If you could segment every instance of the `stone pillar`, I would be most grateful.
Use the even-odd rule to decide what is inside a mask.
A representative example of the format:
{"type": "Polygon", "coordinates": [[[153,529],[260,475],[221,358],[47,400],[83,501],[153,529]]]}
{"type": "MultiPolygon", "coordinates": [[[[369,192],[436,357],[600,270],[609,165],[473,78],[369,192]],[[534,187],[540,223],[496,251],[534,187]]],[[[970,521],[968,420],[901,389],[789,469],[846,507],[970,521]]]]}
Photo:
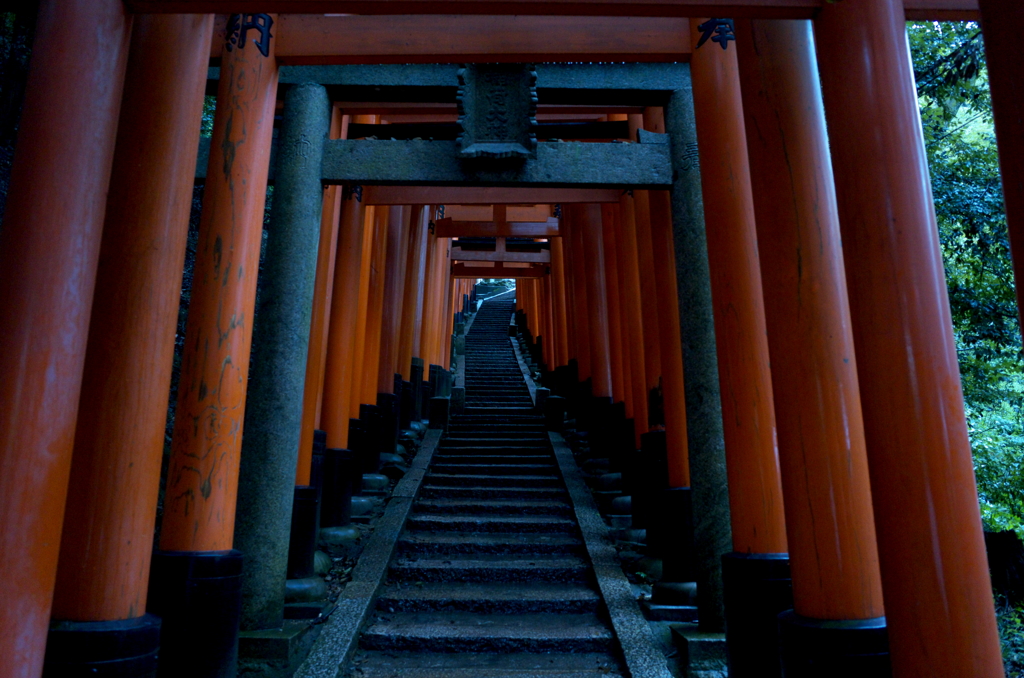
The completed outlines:
{"type": "Polygon", "coordinates": [[[149,573],[180,290],[199,137],[199,126],[213,26],[213,15],[142,15],[135,20],[105,218],[80,401],[51,622],[44,672],[63,675],[135,666],[154,672],[159,644],[159,619],[144,614],[149,573]],[[117,636],[128,642],[110,643],[117,636]]]}
{"type": "MultiPolygon", "coordinates": [[[[848,647],[840,650],[840,643],[821,642],[818,647],[784,647],[782,651],[827,672],[856,671],[860,675],[889,675],[883,605],[861,409],[833,179],[810,21],[741,21],[735,26],[764,289],[764,297],[790,553],[794,612],[825,627],[841,620],[848,647]]],[[[745,627],[743,636],[730,639],[730,663],[744,676],[780,675],[775,644],[760,641],[778,626],[772,616],[787,608],[764,609],[778,557],[762,559],[761,596],[739,600],[727,614],[745,627]],[[750,621],[764,617],[771,618],[758,629],[750,621]]],[[[751,558],[742,558],[750,576],[757,577],[751,558]]]]}
{"type": "MultiPolygon", "coordinates": [[[[274,52],[273,15],[254,15],[262,31],[251,30],[245,44],[225,42],[208,172],[205,188],[167,482],[159,549],[153,558],[148,608],[163,619],[160,661],[160,675],[234,676],[235,672],[240,591],[241,553],[232,549],[238,481],[238,468],[246,400],[254,302],[260,252],[278,76],[274,52]]],[[[295,463],[293,455],[288,476],[291,482],[295,463]]]]}
{"type": "Polygon", "coordinates": [[[729,505],[729,483],[727,479],[717,356],[701,186],[701,173],[697,158],[697,142],[692,90],[687,88],[673,92],[666,108],[666,131],[670,135],[672,159],[675,177],[671,194],[678,297],[686,392],[687,438],[694,525],[694,573],[698,591],[698,613],[703,629],[720,633],[723,623],[721,556],[730,551],[731,539],[729,505]]]}
{"type": "Polygon", "coordinates": [[[43,0],[40,9],[0,243],[0,363],[4,377],[0,386],[0,491],[0,599],[0,673],[17,677],[38,676],[42,666],[55,577],[94,287],[131,25],[121,2],[88,0],[65,2],[43,0]]]}
{"type": "Polygon", "coordinates": [[[301,84],[287,89],[275,168],[275,190],[262,280],[260,306],[254,332],[255,352],[250,380],[240,470],[235,545],[244,554],[242,624],[243,631],[280,628],[283,622],[284,594],[304,384],[323,195],[320,179],[321,160],[330,122],[330,104],[324,87],[314,84],[301,84]]]}
{"type": "Polygon", "coordinates": [[[825,5],[815,22],[815,40],[829,130],[840,130],[830,136],[847,281],[856,350],[877,537],[894,676],[1003,676],[1003,671],[961,390],[958,365],[911,62],[906,39],[903,3],[898,0],[865,0],[825,5]]]}
{"type": "MultiPolygon", "coordinates": [[[[303,410],[296,476],[296,486],[306,486],[311,484],[311,468],[314,443],[314,432],[321,429],[321,420],[328,341],[329,337],[338,236],[341,211],[342,186],[328,186],[324,191],[310,327],[310,336],[303,399],[303,410]]],[[[340,114],[340,110],[336,108],[332,111],[330,139],[340,138],[343,126],[347,128],[347,117],[340,114]]]]}

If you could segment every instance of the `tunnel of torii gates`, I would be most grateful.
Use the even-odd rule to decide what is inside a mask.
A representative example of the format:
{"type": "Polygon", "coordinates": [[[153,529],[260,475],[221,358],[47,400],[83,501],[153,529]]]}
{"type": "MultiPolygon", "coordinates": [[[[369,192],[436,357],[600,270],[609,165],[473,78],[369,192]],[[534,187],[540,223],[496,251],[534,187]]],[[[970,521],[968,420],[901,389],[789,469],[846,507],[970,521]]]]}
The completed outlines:
{"type": "Polygon", "coordinates": [[[162,618],[161,662],[188,669],[163,675],[226,675],[221,648],[244,630],[280,627],[291,512],[297,489],[310,485],[315,430],[326,431],[326,450],[342,451],[373,422],[380,441],[452,396],[447,373],[475,278],[516,278],[517,317],[553,394],[627,456],[662,430],[669,462],[663,486],[645,488],[673,518],[690,555],[674,576],[697,584],[701,626],[721,631],[724,599],[731,656],[756,656],[779,640],[788,675],[817,675],[808,656],[890,655],[893,676],[995,677],[1003,674],[947,298],[904,20],[976,19],[983,25],[1016,273],[1024,261],[1024,73],[1020,66],[1024,4],[1010,0],[706,0],[377,2],[349,0],[42,0],[0,248],[0,677],[69,671],[60,661],[124,660],[149,676],[162,618]],[[160,535],[152,549],[173,349],[192,192],[195,180],[205,181],[160,535]],[[253,322],[267,181],[275,184],[256,326],[253,322]],[[205,92],[218,96],[212,137],[201,141],[199,123],[205,92]],[[777,622],[779,581],[789,578],[793,595],[777,622]]]}

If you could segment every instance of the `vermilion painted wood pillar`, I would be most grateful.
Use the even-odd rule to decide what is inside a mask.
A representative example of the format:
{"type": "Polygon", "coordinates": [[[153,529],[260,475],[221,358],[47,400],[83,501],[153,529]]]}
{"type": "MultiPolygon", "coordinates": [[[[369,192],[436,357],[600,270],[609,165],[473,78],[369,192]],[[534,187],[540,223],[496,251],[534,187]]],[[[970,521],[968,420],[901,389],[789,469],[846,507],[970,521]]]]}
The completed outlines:
{"type": "Polygon", "coordinates": [[[0,512],[0,641],[0,674],[21,678],[38,676],[42,665],[56,570],[93,293],[131,24],[120,2],[88,0],[61,2],[41,2],[0,244],[0,363],[4,376],[0,388],[0,512]],[[77,102],[69,116],[68,101],[77,102]]]}
{"type": "Polygon", "coordinates": [[[224,46],[208,172],[203,202],[167,480],[159,550],[154,556],[149,607],[164,620],[160,661],[163,674],[180,673],[186,665],[202,655],[211,675],[233,674],[236,654],[237,610],[231,587],[240,572],[241,554],[232,551],[239,456],[243,431],[252,325],[275,106],[278,70],[274,53],[273,16],[255,15],[252,21],[267,30],[241,28],[224,46]],[[195,566],[217,580],[204,580],[217,594],[197,595],[195,566]]]}
{"type": "Polygon", "coordinates": [[[387,235],[388,241],[384,272],[385,280],[381,337],[381,348],[378,371],[378,393],[394,394],[394,378],[398,359],[404,286],[404,276],[407,262],[409,225],[412,217],[412,208],[408,206],[394,206],[389,209],[389,214],[387,235]]]}
{"type": "MultiPolygon", "coordinates": [[[[883,607],[859,392],[833,180],[810,22],[744,20],[737,23],[738,50],[763,283],[793,586],[793,607],[797,614],[818,620],[864,620],[883,616],[883,607]]],[[[841,654],[829,658],[837,668],[852,661],[841,654]]],[[[763,675],[763,663],[748,670],[749,675],[763,675]]]]}
{"type": "Polygon", "coordinates": [[[952,327],[911,62],[906,38],[903,4],[897,0],[864,0],[824,6],[816,22],[816,40],[826,112],[830,136],[859,375],[876,527],[894,674],[901,677],[972,676],[983,678],[1003,675],[952,327]]]}
{"type": "Polygon", "coordinates": [[[366,207],[363,220],[363,229],[359,267],[356,319],[354,327],[353,362],[352,377],[348,386],[350,392],[349,401],[349,418],[359,418],[360,404],[372,404],[362,398],[364,370],[368,369],[365,359],[370,283],[370,273],[372,266],[377,207],[371,205],[366,207]]]}
{"type": "MultiPolygon", "coordinates": [[[[660,301],[659,312],[660,353],[661,357],[663,412],[669,456],[669,479],[671,488],[689,487],[689,479],[685,395],[679,303],[675,272],[674,241],[672,230],[671,197],[667,191],[650,191],[651,235],[655,277],[660,301]]],[[[644,115],[644,126],[646,130],[658,133],[666,133],[663,108],[646,108],[644,115]]]]}
{"type": "Polygon", "coordinates": [[[569,360],[569,342],[567,325],[566,292],[564,253],[564,237],[555,237],[550,240],[551,245],[553,296],[553,314],[556,331],[556,365],[561,366],[567,365],[569,360]]]}
{"type": "MultiPolygon", "coordinates": [[[[641,318],[643,325],[644,359],[645,363],[645,391],[649,405],[657,406],[651,395],[659,388],[662,372],[660,342],[660,318],[662,307],[659,301],[659,291],[656,277],[651,228],[650,193],[645,190],[635,190],[633,204],[641,292],[641,318]]],[[[661,413],[652,411],[648,406],[648,420],[640,423],[644,432],[656,424],[663,424],[661,413]]],[[[630,115],[631,135],[635,138],[636,131],[642,124],[642,115],[630,115]]]]}
{"type": "Polygon", "coordinates": [[[351,385],[356,373],[355,351],[357,318],[359,310],[359,281],[363,252],[363,237],[365,225],[366,209],[352,192],[343,197],[337,240],[335,273],[332,283],[331,305],[328,309],[330,326],[327,342],[322,391],[322,404],[320,428],[327,433],[327,448],[342,449],[348,448],[348,434],[352,395],[351,385]]]}
{"type": "MultiPolygon", "coordinates": [[[[341,206],[341,187],[329,186],[324,191],[321,226],[310,328],[310,333],[303,401],[303,414],[296,473],[296,486],[309,486],[312,460],[314,430],[320,427],[332,297],[341,206]]],[[[342,116],[338,108],[333,108],[330,139],[344,138],[343,128],[347,126],[347,116],[342,116]]]]}
{"type": "Polygon", "coordinates": [[[155,669],[158,619],[144,614],[157,501],[178,306],[199,135],[199,129],[213,21],[213,15],[143,15],[135,21],[107,205],[85,365],[52,614],[60,623],[49,635],[46,670],[54,673],[90,671],[100,664],[110,668],[137,661],[138,654],[153,653],[149,670],[155,669]],[[131,651],[82,651],[83,633],[121,635],[131,639],[131,651]]]}
{"type": "Polygon", "coordinates": [[[571,248],[575,324],[578,329],[576,336],[579,381],[584,382],[591,378],[591,328],[590,306],[586,281],[586,262],[582,233],[584,227],[581,220],[581,209],[579,205],[565,206],[567,214],[564,223],[568,228],[571,248]]]}
{"type": "Polygon", "coordinates": [[[545,362],[549,369],[553,369],[558,365],[557,354],[558,331],[554,319],[554,283],[550,274],[542,278],[542,295],[546,325],[549,329],[549,336],[545,341],[544,345],[545,355],[545,362]]]}
{"type": "Polygon", "coordinates": [[[648,393],[646,387],[646,362],[644,356],[644,341],[641,290],[633,198],[624,194],[620,199],[617,237],[620,279],[622,290],[623,327],[625,331],[623,338],[627,350],[632,394],[631,405],[627,401],[627,416],[634,419],[635,445],[640,448],[640,436],[647,431],[648,413],[648,393]]]}
{"type": "Polygon", "coordinates": [[[592,393],[596,397],[612,399],[612,380],[607,296],[606,289],[604,240],[600,204],[587,204],[580,207],[577,222],[585,261],[586,277],[586,287],[590,333],[592,393]]]}
{"type": "Polygon", "coordinates": [[[998,145],[1003,194],[1013,262],[1018,304],[1018,318],[1023,317],[1024,301],[1024,132],[1024,80],[1020,68],[1021,57],[1020,28],[1024,23],[1024,5],[1003,0],[980,0],[986,59],[998,145]]]}
{"type": "Polygon", "coordinates": [[[621,328],[620,288],[618,273],[618,262],[616,252],[615,226],[616,210],[613,205],[601,205],[603,247],[605,275],[605,290],[607,305],[612,383],[612,397],[614,402],[624,402],[626,397],[623,370],[623,352],[621,328]]]}
{"type": "Polygon", "coordinates": [[[774,410],[751,188],[735,49],[724,49],[712,41],[697,49],[702,21],[691,20],[692,40],[695,51],[691,64],[697,138],[701,151],[700,166],[718,362],[734,551],[762,553],[776,551],[780,535],[765,530],[765,513],[782,505],[764,484],[759,471],[773,472],[777,467],[774,410]]]}
{"type": "Polygon", "coordinates": [[[400,333],[400,347],[397,367],[404,380],[409,381],[411,377],[413,356],[422,357],[414,352],[414,347],[418,347],[418,338],[422,328],[418,318],[422,316],[424,280],[427,252],[427,240],[430,211],[428,206],[415,206],[413,212],[409,240],[404,289],[403,309],[400,333]]]}
{"type": "Polygon", "coordinates": [[[437,364],[436,355],[436,326],[437,304],[439,295],[440,279],[439,273],[443,258],[440,239],[431,233],[430,238],[430,259],[427,274],[427,288],[424,294],[423,325],[422,346],[421,353],[425,363],[425,371],[430,364],[437,364]]]}
{"type": "Polygon", "coordinates": [[[384,270],[389,242],[387,236],[391,210],[380,207],[375,212],[375,221],[372,256],[370,265],[365,345],[363,358],[362,393],[360,402],[368,404],[376,404],[378,390],[384,293],[384,270]]]}

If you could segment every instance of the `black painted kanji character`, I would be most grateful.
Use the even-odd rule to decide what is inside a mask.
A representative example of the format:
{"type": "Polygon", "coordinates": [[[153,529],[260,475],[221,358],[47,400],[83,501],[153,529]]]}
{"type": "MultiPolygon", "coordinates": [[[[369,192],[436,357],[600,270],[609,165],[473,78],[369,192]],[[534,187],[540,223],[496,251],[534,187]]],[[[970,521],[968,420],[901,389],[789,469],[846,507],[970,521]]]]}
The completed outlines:
{"type": "Polygon", "coordinates": [[[270,30],[273,24],[273,18],[266,14],[233,14],[229,16],[226,37],[226,48],[229,52],[236,46],[240,49],[245,47],[248,30],[256,30],[259,34],[259,39],[253,42],[264,57],[269,57],[270,41],[272,37],[270,30]]]}
{"type": "Polygon", "coordinates": [[[734,27],[734,23],[732,19],[717,19],[711,19],[699,25],[698,30],[702,32],[702,36],[698,42],[697,48],[703,46],[708,39],[719,44],[725,51],[729,41],[735,41],[734,27]]]}

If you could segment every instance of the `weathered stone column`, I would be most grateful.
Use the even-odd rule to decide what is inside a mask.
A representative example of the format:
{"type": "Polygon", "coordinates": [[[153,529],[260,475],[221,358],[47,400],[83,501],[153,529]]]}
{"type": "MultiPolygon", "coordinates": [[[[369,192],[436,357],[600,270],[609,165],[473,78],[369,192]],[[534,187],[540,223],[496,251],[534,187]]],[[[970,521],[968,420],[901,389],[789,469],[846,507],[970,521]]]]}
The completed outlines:
{"type": "Polygon", "coordinates": [[[287,90],[275,169],[276,180],[257,320],[254,329],[254,358],[248,391],[234,538],[244,560],[242,583],[243,602],[241,624],[243,630],[279,628],[283,621],[284,595],[297,456],[323,193],[320,180],[321,157],[330,122],[329,100],[323,86],[302,83],[287,90]]]}
{"type": "Polygon", "coordinates": [[[686,393],[687,436],[692,495],[695,549],[693,563],[698,590],[698,613],[702,630],[722,631],[724,622],[720,557],[731,550],[730,514],[716,349],[700,173],[697,157],[696,131],[691,87],[673,92],[666,108],[666,130],[670,137],[675,178],[672,190],[672,213],[686,393]]]}

